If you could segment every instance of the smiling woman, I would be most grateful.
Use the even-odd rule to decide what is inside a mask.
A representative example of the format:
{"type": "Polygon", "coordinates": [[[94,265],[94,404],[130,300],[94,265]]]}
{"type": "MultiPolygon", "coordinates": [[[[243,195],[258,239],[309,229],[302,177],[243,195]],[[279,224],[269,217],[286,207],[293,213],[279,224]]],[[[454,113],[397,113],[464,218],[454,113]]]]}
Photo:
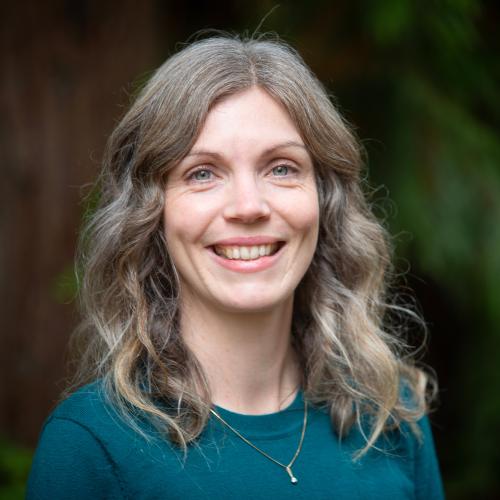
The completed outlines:
{"type": "Polygon", "coordinates": [[[357,143],[320,84],[292,48],[275,40],[216,37],[194,43],[168,60],[156,73],[111,136],[103,169],[100,206],[90,220],[82,240],[81,264],[84,274],[81,290],[83,321],[77,336],[79,367],[75,382],[45,424],[31,472],[28,498],[409,498],[442,499],[441,481],[427,416],[434,385],[432,379],[412,363],[402,341],[384,326],[387,313],[414,314],[390,303],[386,296],[390,261],[384,230],[371,214],[360,187],[361,162],[357,143]]]}

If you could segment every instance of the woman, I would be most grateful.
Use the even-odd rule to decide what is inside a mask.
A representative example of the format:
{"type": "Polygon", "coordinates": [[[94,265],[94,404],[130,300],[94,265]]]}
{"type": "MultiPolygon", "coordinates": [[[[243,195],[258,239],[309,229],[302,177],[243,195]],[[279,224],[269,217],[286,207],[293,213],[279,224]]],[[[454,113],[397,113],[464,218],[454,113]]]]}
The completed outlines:
{"type": "Polygon", "coordinates": [[[360,155],[359,146],[315,77],[291,48],[279,42],[216,37],[192,44],[168,60],[154,75],[110,138],[100,187],[102,194],[99,207],[90,220],[82,243],[84,323],[78,344],[84,348],[76,384],[81,387],[57,407],[44,426],[30,477],[28,498],[427,498],[442,498],[442,486],[426,413],[431,393],[427,376],[406,357],[401,340],[383,328],[383,319],[392,309],[385,297],[390,260],[384,231],[372,216],[360,190],[360,155]]]}

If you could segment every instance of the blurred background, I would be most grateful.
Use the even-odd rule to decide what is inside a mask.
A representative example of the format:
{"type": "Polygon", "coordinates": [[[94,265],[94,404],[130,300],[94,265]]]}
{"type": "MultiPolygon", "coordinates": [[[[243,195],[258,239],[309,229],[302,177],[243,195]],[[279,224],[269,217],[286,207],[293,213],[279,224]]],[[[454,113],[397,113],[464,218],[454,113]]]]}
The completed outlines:
{"type": "Polygon", "coordinates": [[[66,375],[66,344],[77,319],[73,265],[76,238],[85,206],[83,199],[98,172],[104,143],[135,93],[157,67],[196,31],[207,27],[251,34],[266,16],[259,31],[275,31],[296,48],[334,96],[341,111],[354,126],[366,150],[367,179],[373,189],[373,208],[394,235],[397,271],[406,274],[402,286],[411,288],[430,329],[429,345],[421,360],[435,368],[440,384],[440,403],[431,418],[448,499],[500,499],[500,169],[499,20],[500,4],[492,0],[314,0],[277,3],[269,0],[239,1],[139,1],[56,0],[45,2],[23,1],[0,4],[0,281],[0,499],[23,498],[24,484],[41,425],[63,389],[66,375]]]}

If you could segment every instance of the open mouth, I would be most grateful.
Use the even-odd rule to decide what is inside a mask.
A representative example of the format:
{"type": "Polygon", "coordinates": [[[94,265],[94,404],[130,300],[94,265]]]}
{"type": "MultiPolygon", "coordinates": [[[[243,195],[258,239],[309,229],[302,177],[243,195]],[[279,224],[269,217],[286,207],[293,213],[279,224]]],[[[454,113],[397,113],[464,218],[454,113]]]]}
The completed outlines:
{"type": "Polygon", "coordinates": [[[250,261],[274,255],[284,246],[285,242],[276,242],[268,244],[247,246],[237,246],[233,245],[229,246],[224,246],[216,245],[211,247],[214,252],[219,256],[226,259],[231,260],[250,261]]]}

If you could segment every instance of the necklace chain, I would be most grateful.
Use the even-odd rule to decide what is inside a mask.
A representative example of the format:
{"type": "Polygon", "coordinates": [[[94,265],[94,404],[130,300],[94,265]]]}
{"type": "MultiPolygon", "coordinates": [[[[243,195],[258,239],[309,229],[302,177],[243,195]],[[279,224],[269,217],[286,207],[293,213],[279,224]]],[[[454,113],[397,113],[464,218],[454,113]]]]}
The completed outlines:
{"type": "Polygon", "coordinates": [[[298,480],[294,475],[291,468],[294,463],[300,454],[305,435],[307,425],[308,411],[307,402],[304,400],[304,416],[300,440],[294,455],[290,462],[286,465],[272,457],[267,453],[259,448],[246,438],[217,413],[214,409],[210,409],[211,413],[226,426],[237,436],[248,445],[273,462],[285,469],[289,476],[292,484],[297,484],[298,480]]]}

